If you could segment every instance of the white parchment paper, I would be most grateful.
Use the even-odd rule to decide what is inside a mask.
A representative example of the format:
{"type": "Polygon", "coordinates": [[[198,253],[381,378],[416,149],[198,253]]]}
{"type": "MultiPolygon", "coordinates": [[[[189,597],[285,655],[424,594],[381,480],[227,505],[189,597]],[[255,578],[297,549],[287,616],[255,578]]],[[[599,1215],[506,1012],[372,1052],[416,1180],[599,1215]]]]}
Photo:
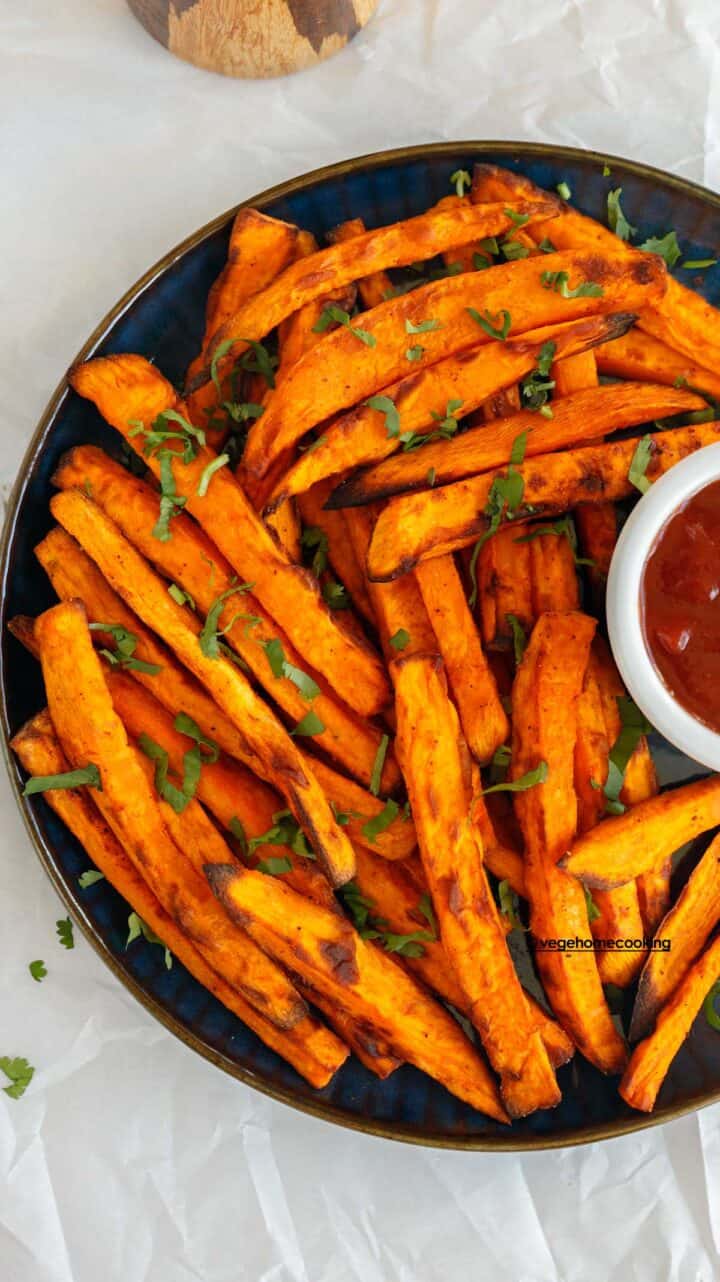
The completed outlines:
{"type": "MultiPolygon", "coordinates": [[[[25,1054],[38,1069],[26,1096],[17,1102],[0,1093],[0,1282],[556,1282],[710,1281],[720,1276],[720,1108],[602,1146],[521,1157],[422,1151],[342,1131],[273,1104],[205,1064],[167,1034],[118,985],[80,936],[70,953],[55,941],[55,920],[64,914],[32,851],[3,774],[0,784],[0,1054],[25,1054]],[[26,964],[44,957],[49,973],[42,986],[32,982],[26,964]]],[[[345,53],[314,71],[276,82],[233,82],[175,61],[146,35],[120,0],[0,0],[0,298],[0,483],[6,496],[39,413],[67,364],[102,314],[149,264],[198,225],[256,190],[321,164],[385,147],[436,139],[525,138],[594,147],[641,159],[717,187],[720,181],[720,6],[709,0],[384,0],[376,18],[345,53]]]]}

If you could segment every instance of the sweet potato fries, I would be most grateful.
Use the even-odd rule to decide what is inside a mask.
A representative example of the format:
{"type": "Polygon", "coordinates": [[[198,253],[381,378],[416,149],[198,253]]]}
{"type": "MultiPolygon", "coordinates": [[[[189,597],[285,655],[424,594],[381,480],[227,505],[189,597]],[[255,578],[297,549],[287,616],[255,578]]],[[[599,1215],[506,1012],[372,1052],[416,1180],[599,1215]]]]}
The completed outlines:
{"type": "Polygon", "coordinates": [[[490,1130],[559,1104],[575,1052],[618,1084],[630,1108],[652,1110],[666,1072],[720,971],[718,835],[676,895],[670,860],[681,845],[720,826],[720,781],[713,777],[659,792],[648,736],[603,639],[603,591],[625,503],[688,454],[718,440],[720,314],[669,275],[660,253],[642,251],[516,173],[479,165],[468,196],[450,195],[419,216],[372,230],[353,217],[319,243],[311,232],[247,207],[236,213],[225,266],[212,287],[182,396],[150,359],[130,353],[100,355],[70,370],[69,385],[116,430],[124,459],[81,441],[54,465],[53,526],[34,550],[61,604],[9,622],[12,634],[41,664],[48,704],[11,741],[29,781],[80,840],[94,864],[172,957],[314,1088],[324,1089],[351,1052],[382,1081],[410,1063],[486,1116],[490,1130]],[[628,1026],[610,1012],[610,985],[636,995],[628,1026]]]}

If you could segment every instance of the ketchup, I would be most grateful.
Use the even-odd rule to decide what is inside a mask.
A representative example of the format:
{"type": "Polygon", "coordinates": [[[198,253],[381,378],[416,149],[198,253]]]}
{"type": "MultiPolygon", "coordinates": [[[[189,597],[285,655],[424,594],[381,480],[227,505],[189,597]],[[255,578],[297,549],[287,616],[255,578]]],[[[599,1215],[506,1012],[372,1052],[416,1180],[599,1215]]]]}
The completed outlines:
{"type": "Polygon", "coordinates": [[[672,695],[691,714],[714,730],[720,732],[720,481],[715,481],[701,490],[673,515],[661,530],[645,565],[641,586],[641,603],[645,640],[655,666],[672,695]]]}

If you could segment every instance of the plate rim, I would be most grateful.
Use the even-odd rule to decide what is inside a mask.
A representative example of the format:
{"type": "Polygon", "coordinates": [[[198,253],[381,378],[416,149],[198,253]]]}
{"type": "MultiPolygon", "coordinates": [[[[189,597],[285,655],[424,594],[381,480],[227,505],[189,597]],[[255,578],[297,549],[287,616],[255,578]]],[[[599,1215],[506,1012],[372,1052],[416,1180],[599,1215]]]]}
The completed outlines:
{"type": "MultiPolygon", "coordinates": [[[[473,1152],[527,1152],[572,1147],[629,1135],[696,1112],[720,1101],[720,1087],[697,1100],[664,1107],[651,1114],[637,1114],[556,1135],[505,1135],[466,1137],[446,1132],[427,1132],[407,1124],[386,1122],[348,1114],[318,1094],[317,1099],[298,1096],[293,1089],[274,1084],[210,1046],[171,1012],[133,976],[102,938],[81,902],[73,896],[56,866],[54,854],[28,802],[22,795],[20,768],[10,748],[11,735],[6,694],[6,647],[0,644],[0,720],[2,728],[2,754],[16,802],[37,857],[71,917],[95,951],[119,981],[146,1010],[185,1045],[224,1072],[270,1098],[303,1113],[356,1132],[424,1147],[473,1152]]],[[[463,152],[475,157],[502,152],[573,161],[594,161],[697,197],[720,213],[720,195],[701,184],[645,163],[596,150],[520,140],[466,140],[422,143],[364,154],[316,168],[271,186],[225,210],[183,239],[140,275],[97,324],[72,361],[69,368],[93,355],[120,317],[178,260],[228,223],[240,208],[264,208],[267,204],[323,182],[363,170],[375,170],[405,161],[456,155],[463,152]]],[[[51,396],[26,447],[9,496],[0,542],[0,597],[3,607],[20,506],[42,443],[70,393],[64,374],[51,396]]]]}

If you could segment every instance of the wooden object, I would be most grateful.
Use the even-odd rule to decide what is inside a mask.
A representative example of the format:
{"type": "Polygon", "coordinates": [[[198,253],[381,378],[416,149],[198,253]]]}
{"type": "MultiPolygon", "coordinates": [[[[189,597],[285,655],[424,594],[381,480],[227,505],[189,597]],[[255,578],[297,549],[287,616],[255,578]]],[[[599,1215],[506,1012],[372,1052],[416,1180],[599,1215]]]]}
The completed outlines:
{"type": "Polygon", "coordinates": [[[178,56],[201,67],[235,77],[266,78],[284,75],[314,65],[342,49],[368,21],[377,7],[378,0],[128,0],[130,8],[152,36],[178,56]]]}

